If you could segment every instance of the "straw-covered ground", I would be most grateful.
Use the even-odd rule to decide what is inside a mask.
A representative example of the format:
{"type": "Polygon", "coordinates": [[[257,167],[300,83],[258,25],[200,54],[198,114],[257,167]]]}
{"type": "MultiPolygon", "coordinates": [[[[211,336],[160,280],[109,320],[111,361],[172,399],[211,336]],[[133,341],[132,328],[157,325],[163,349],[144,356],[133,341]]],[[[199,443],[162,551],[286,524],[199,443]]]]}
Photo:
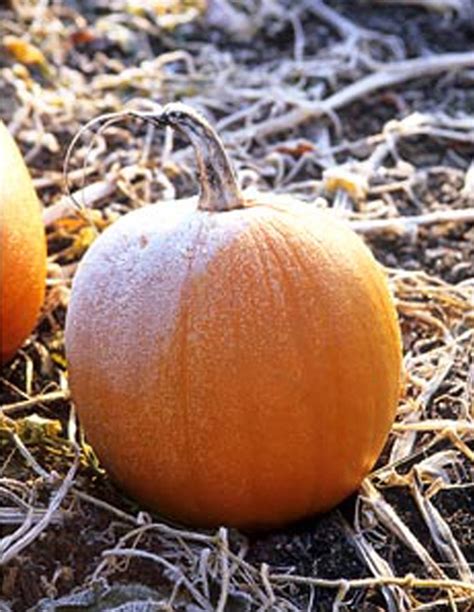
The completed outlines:
{"type": "Polygon", "coordinates": [[[0,376],[0,469],[0,610],[26,611],[171,610],[474,610],[474,423],[473,419],[474,155],[474,8],[469,0],[360,1],[280,0],[147,0],[13,1],[0,7],[0,113],[23,150],[45,209],[49,256],[47,300],[37,329],[0,376]],[[79,214],[65,194],[62,167],[67,146],[80,127],[98,115],[131,108],[143,110],[179,98],[207,115],[219,130],[236,165],[241,183],[300,197],[311,206],[329,206],[362,234],[388,272],[403,330],[407,384],[392,433],[380,461],[357,494],[330,513],[277,533],[246,535],[222,528],[215,532],[192,531],[160,521],[124,497],[107,478],[77,428],[68,393],[63,331],[72,278],[79,260],[96,235],[119,216],[144,203],[195,193],[194,157],[187,143],[127,118],[97,134],[99,125],[84,133],[69,159],[68,182],[82,208],[79,214]]]}

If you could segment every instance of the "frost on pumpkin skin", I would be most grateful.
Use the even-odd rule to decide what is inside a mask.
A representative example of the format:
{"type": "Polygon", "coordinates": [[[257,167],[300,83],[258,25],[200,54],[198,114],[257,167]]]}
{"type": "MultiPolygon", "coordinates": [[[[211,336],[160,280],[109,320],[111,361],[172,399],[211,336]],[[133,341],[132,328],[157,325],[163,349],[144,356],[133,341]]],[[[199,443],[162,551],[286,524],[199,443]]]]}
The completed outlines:
{"type": "MultiPolygon", "coordinates": [[[[159,347],[165,351],[174,331],[183,285],[193,266],[193,273],[199,273],[206,265],[220,245],[239,231],[238,226],[228,227],[221,233],[214,232],[201,244],[196,241],[199,234],[207,234],[206,219],[210,213],[196,213],[196,203],[193,199],[145,207],[128,214],[106,231],[92,246],[82,261],[74,281],[74,292],[69,311],[66,332],[70,346],[71,360],[74,361],[74,337],[83,322],[82,312],[90,312],[88,323],[91,347],[97,339],[98,348],[107,346],[110,333],[108,322],[110,317],[114,318],[114,349],[100,360],[115,391],[123,392],[135,382],[131,371],[129,380],[124,379],[122,370],[129,358],[130,346],[146,346],[153,337],[153,353],[159,347]],[[138,329],[143,338],[136,338],[138,329]]],[[[135,367],[147,369],[149,356],[144,349],[134,356],[135,367]]],[[[211,224],[219,224],[217,217],[211,224]]],[[[77,352],[82,356],[82,345],[77,352]]]]}
{"type": "Polygon", "coordinates": [[[381,311],[392,308],[382,275],[376,269],[370,252],[354,234],[323,213],[299,215],[300,206],[278,210],[262,206],[219,213],[197,212],[195,200],[147,207],[129,214],[104,233],[87,254],[75,280],[66,333],[67,352],[71,365],[71,384],[86,431],[106,467],[130,492],[161,511],[191,522],[242,524],[242,516],[253,514],[252,525],[281,523],[327,507],[348,494],[371,467],[381,448],[397,403],[400,351],[393,348],[398,331],[394,322],[385,320],[381,311]],[[388,402],[393,413],[377,409],[388,402]],[[362,398],[358,392],[361,385],[369,391],[362,398]],[[367,290],[366,274],[372,278],[371,290],[367,290]]]}

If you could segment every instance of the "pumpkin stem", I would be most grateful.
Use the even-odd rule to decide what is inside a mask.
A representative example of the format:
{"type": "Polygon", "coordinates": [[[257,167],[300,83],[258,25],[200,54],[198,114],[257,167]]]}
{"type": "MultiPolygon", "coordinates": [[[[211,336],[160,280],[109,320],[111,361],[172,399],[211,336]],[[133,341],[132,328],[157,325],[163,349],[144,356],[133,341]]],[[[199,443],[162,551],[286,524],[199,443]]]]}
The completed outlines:
{"type": "Polygon", "coordinates": [[[194,148],[196,156],[200,182],[200,192],[198,208],[202,210],[215,211],[226,211],[243,207],[243,198],[239,188],[231,161],[225,150],[222,142],[215,130],[204,117],[191,107],[181,103],[169,103],[155,118],[157,123],[170,126],[183,133],[190,141],[194,148]]]}

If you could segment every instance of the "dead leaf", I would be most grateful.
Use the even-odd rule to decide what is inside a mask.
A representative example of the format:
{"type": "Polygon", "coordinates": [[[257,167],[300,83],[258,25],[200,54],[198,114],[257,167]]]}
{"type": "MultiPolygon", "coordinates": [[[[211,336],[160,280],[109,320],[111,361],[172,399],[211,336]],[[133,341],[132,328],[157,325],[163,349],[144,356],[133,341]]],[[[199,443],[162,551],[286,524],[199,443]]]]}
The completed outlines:
{"type": "Polygon", "coordinates": [[[46,59],[42,52],[34,45],[18,37],[12,35],[4,36],[3,45],[16,61],[26,65],[36,65],[44,67],[47,67],[48,64],[46,59]]]}

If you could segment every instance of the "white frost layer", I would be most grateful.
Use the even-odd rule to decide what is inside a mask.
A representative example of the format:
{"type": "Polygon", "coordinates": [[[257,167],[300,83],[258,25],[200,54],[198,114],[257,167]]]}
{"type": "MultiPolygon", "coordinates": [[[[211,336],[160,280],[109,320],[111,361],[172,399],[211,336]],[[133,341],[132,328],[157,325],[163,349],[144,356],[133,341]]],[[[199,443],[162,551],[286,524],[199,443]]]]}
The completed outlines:
{"type": "Polygon", "coordinates": [[[94,351],[95,374],[99,375],[97,364],[102,364],[103,373],[118,391],[134,383],[134,369],[148,368],[150,351],[157,357],[157,348],[165,351],[175,332],[176,317],[180,311],[181,292],[186,279],[203,271],[218,251],[235,238],[248,224],[245,211],[240,210],[223,213],[212,213],[197,211],[197,201],[193,199],[147,206],[127,214],[104,232],[91,247],[81,263],[74,280],[66,327],[66,347],[69,360],[73,366],[76,359],[84,360],[89,351],[94,351]],[[90,346],[84,346],[84,338],[88,339],[90,346]],[[137,351],[131,360],[131,350],[137,351]],[[133,370],[127,367],[132,362],[133,370]]]}

